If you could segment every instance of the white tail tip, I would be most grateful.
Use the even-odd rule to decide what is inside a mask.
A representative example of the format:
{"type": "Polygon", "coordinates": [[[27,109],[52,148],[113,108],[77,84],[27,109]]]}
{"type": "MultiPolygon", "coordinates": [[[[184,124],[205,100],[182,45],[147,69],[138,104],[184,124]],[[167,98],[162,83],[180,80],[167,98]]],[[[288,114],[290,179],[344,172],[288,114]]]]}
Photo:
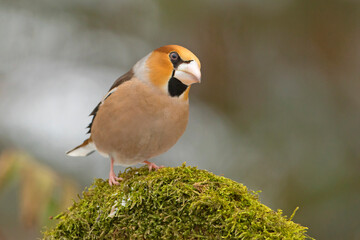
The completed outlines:
{"type": "Polygon", "coordinates": [[[82,144],[67,152],[66,153],[67,155],[75,157],[80,156],[87,156],[94,152],[96,149],[95,145],[94,144],[91,140],[87,139],[82,144]]]}

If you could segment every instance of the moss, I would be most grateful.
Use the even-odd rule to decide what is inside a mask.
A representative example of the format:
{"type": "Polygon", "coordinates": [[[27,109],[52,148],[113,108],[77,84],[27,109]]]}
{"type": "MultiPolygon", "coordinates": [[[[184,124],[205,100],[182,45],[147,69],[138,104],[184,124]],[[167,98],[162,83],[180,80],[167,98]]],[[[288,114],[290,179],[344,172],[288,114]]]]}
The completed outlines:
{"type": "Polygon", "coordinates": [[[257,194],[250,191],[244,186],[229,179],[196,168],[184,166],[173,168],[163,168],[157,171],[149,172],[146,167],[138,168],[130,168],[119,175],[124,179],[119,186],[111,186],[104,180],[96,179],[92,186],[83,192],[83,197],[66,211],[55,218],[60,219],[56,227],[44,232],[44,239],[183,239],[307,239],[306,228],[295,223],[283,216],[280,210],[276,212],[259,202],[257,194]]]}

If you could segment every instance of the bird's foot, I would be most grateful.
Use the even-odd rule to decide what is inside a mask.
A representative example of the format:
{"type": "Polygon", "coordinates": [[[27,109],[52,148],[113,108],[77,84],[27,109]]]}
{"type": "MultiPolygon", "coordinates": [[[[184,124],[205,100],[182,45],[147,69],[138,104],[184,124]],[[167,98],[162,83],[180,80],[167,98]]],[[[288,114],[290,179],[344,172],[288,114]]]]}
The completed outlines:
{"type": "Polygon", "coordinates": [[[120,177],[117,177],[114,172],[114,158],[111,157],[110,171],[109,174],[109,184],[110,186],[114,185],[118,185],[121,184],[117,181],[121,181],[124,179],[120,177]]]}
{"type": "Polygon", "coordinates": [[[148,161],[144,161],[144,163],[148,165],[149,171],[151,171],[153,169],[157,170],[161,168],[165,168],[164,167],[163,165],[159,166],[158,166],[154,163],[148,161]]]}
{"type": "Polygon", "coordinates": [[[121,184],[117,181],[121,181],[124,179],[120,177],[117,177],[113,171],[112,170],[109,174],[109,182],[110,186],[114,185],[118,185],[121,184]]]}

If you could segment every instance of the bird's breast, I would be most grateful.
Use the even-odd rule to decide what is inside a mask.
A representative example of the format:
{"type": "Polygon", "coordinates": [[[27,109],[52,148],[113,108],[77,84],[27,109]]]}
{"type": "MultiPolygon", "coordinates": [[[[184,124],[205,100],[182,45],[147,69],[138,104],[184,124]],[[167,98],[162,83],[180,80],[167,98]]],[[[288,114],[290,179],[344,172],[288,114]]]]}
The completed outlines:
{"type": "Polygon", "coordinates": [[[181,99],[163,94],[155,88],[139,81],[135,79],[124,83],[113,93],[108,97],[100,107],[93,123],[92,132],[92,137],[97,149],[101,152],[114,156],[116,161],[121,164],[131,165],[158,155],[166,151],[173,146],[184,132],[186,128],[188,120],[189,110],[188,102],[181,99]]]}

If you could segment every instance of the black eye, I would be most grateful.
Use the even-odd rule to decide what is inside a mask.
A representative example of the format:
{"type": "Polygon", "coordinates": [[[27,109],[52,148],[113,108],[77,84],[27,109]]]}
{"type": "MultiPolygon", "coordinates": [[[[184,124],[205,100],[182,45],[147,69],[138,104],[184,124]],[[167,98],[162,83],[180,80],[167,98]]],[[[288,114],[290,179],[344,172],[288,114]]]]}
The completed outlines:
{"type": "Polygon", "coordinates": [[[178,61],[179,60],[179,56],[178,53],[174,52],[171,52],[169,56],[170,56],[170,58],[173,63],[178,61]]]}

